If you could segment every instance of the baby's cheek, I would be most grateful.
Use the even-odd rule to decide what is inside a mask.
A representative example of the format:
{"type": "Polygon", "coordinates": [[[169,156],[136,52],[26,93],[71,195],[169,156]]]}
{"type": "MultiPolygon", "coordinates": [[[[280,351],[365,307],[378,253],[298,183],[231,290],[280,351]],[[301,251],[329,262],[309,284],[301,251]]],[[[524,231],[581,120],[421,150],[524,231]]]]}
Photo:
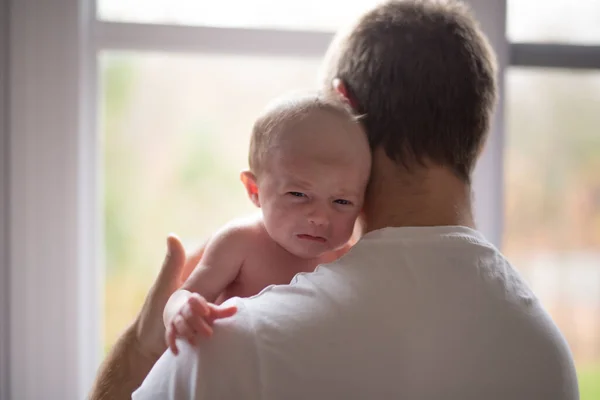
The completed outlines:
{"type": "Polygon", "coordinates": [[[275,220],[281,220],[282,218],[288,211],[289,206],[283,202],[273,201],[263,206],[263,214],[268,215],[270,219],[275,220]]]}
{"type": "Polygon", "coordinates": [[[264,222],[269,224],[273,232],[278,232],[285,235],[289,231],[294,230],[298,222],[299,218],[298,212],[295,208],[280,204],[278,204],[273,206],[269,208],[268,219],[264,222]]]}
{"type": "Polygon", "coordinates": [[[341,243],[342,244],[346,243],[352,236],[354,230],[354,226],[356,218],[352,216],[347,215],[340,219],[337,225],[337,229],[336,235],[341,243]]]}
{"type": "Polygon", "coordinates": [[[278,231],[284,230],[288,227],[289,223],[289,217],[287,217],[285,212],[281,212],[281,210],[276,210],[275,212],[271,213],[270,218],[270,220],[268,221],[273,228],[274,229],[278,231]]]}

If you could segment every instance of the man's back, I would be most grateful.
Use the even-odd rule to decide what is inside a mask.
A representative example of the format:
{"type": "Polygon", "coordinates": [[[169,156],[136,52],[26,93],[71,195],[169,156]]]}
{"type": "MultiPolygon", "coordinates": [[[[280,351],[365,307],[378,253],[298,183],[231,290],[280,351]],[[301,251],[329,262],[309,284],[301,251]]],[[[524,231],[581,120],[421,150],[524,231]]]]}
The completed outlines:
{"type": "Polygon", "coordinates": [[[193,350],[187,346],[179,360],[165,354],[151,374],[170,374],[169,379],[148,378],[153,384],[142,389],[175,398],[306,399],[311,398],[504,399],[578,399],[574,365],[565,341],[538,301],[501,254],[475,231],[461,227],[431,227],[427,228],[388,228],[369,233],[343,258],[336,263],[320,267],[315,273],[298,275],[290,286],[270,287],[254,298],[238,300],[238,315],[218,325],[214,337],[193,350]]]}

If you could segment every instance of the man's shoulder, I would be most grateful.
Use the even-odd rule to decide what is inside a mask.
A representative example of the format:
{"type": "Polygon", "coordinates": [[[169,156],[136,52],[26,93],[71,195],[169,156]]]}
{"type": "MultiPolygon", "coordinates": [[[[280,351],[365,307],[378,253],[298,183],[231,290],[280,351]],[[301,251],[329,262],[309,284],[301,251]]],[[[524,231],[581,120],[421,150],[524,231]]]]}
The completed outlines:
{"type": "Polygon", "coordinates": [[[240,363],[245,366],[249,366],[256,363],[256,334],[254,328],[252,310],[249,310],[242,298],[233,298],[226,301],[223,305],[235,304],[238,309],[237,313],[232,317],[215,321],[213,328],[214,332],[211,337],[201,342],[197,348],[200,357],[205,357],[218,359],[215,362],[223,363],[229,367],[240,363]],[[227,354],[222,354],[224,348],[227,354]]]}
{"type": "Polygon", "coordinates": [[[247,310],[240,299],[234,298],[226,302],[238,305],[238,313],[233,317],[216,321],[213,327],[215,333],[209,338],[200,338],[194,347],[184,340],[177,340],[177,345],[180,351],[176,357],[168,349],[155,365],[142,386],[138,391],[136,399],[211,399],[216,398],[231,399],[235,398],[256,399],[260,398],[260,384],[261,380],[255,333],[247,310]]]}
{"type": "Polygon", "coordinates": [[[335,271],[341,270],[342,264],[334,265],[330,264],[325,266],[319,266],[315,272],[296,274],[289,284],[268,286],[255,296],[237,300],[244,310],[243,315],[235,316],[241,319],[239,323],[244,324],[245,328],[260,331],[258,347],[262,339],[267,338],[271,335],[287,334],[301,330],[307,326],[311,326],[325,314],[329,315],[337,306],[337,295],[346,280],[335,271]]]}

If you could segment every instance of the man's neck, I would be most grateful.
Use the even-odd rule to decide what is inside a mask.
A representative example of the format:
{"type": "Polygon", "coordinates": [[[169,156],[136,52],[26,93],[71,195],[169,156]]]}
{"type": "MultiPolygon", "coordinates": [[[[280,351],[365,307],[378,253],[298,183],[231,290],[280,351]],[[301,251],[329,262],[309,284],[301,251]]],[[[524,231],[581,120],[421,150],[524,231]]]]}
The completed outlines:
{"type": "Polygon", "coordinates": [[[422,226],[452,226],[457,225],[475,228],[472,207],[470,185],[461,180],[448,168],[436,166],[416,167],[407,170],[401,167],[386,157],[376,153],[374,158],[370,184],[365,198],[365,233],[387,227],[422,226]]]}

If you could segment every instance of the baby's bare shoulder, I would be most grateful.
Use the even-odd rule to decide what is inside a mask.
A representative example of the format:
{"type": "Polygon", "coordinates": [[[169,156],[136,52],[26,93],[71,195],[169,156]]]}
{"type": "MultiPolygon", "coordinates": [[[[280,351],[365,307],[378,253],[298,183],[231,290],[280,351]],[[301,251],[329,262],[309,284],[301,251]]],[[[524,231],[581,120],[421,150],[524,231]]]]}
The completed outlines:
{"type": "Polygon", "coordinates": [[[262,216],[258,215],[236,219],[231,221],[216,232],[211,239],[209,245],[211,247],[220,247],[225,246],[230,249],[235,248],[240,250],[254,247],[262,238],[264,230],[264,226],[262,223],[262,216]]]}

